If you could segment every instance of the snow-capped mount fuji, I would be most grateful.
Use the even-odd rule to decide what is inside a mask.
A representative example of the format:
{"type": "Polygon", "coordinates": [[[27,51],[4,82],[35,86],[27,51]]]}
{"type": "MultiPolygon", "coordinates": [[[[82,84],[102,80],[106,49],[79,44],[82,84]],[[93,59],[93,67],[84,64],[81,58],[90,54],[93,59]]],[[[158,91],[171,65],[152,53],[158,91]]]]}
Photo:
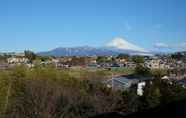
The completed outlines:
{"type": "Polygon", "coordinates": [[[110,41],[110,42],[105,45],[107,46],[96,48],[97,47],[83,46],[77,47],[61,48],[57,48],[50,51],[44,52],[37,53],[40,55],[45,56],[104,56],[113,55],[117,55],[121,53],[123,53],[133,55],[151,55],[148,51],[129,42],[121,38],[114,38],[114,39],[110,41]]]}
{"type": "Polygon", "coordinates": [[[149,51],[136,45],[131,43],[124,39],[120,37],[116,37],[114,38],[109,42],[107,43],[105,47],[108,49],[113,50],[111,51],[116,51],[122,53],[126,53],[132,55],[136,55],[149,56],[154,55],[149,51]]]}
{"type": "Polygon", "coordinates": [[[147,53],[148,51],[138,46],[127,41],[122,38],[118,37],[115,38],[110,42],[106,44],[106,47],[109,48],[114,48],[120,50],[125,50],[132,51],[137,52],[135,51],[140,52],[147,53]]]}

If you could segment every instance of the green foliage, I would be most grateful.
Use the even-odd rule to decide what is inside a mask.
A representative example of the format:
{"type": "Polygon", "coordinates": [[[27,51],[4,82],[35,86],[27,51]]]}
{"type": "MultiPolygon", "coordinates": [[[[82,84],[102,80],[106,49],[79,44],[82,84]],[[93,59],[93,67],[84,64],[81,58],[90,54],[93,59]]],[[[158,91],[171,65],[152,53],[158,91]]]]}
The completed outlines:
{"type": "Polygon", "coordinates": [[[103,56],[98,56],[96,61],[98,62],[96,63],[101,63],[110,62],[113,60],[108,58],[109,57],[103,56]]]}
{"type": "Polygon", "coordinates": [[[160,79],[156,79],[150,82],[147,82],[147,84],[144,89],[144,95],[140,98],[141,104],[142,102],[141,109],[146,109],[155,107],[161,105],[167,104],[171,102],[183,99],[185,99],[186,95],[186,89],[182,87],[178,84],[174,82],[165,81],[160,79]]]}
{"type": "Polygon", "coordinates": [[[88,60],[84,57],[72,57],[72,60],[69,62],[71,66],[72,65],[76,66],[79,65],[85,65],[87,61],[88,60]]]}
{"type": "Polygon", "coordinates": [[[140,63],[144,63],[144,57],[142,56],[132,56],[132,61],[139,64],[140,63]]]}
{"type": "Polygon", "coordinates": [[[119,54],[116,58],[120,59],[124,59],[128,60],[130,56],[127,54],[119,54]]]}
{"type": "Polygon", "coordinates": [[[5,63],[7,60],[8,56],[2,55],[4,56],[0,55],[0,63],[5,63]]]}
{"type": "Polygon", "coordinates": [[[142,109],[150,108],[161,104],[170,102],[174,100],[185,94],[185,89],[184,89],[176,84],[171,85],[165,82],[159,80],[155,80],[152,85],[148,84],[143,91],[145,91],[144,96],[141,97],[136,94],[136,86],[134,86],[128,91],[113,91],[112,89],[108,88],[104,84],[100,82],[100,78],[102,78],[108,74],[108,71],[102,70],[84,70],[80,69],[68,70],[59,70],[51,66],[41,67],[43,66],[37,66],[30,69],[23,66],[18,66],[10,70],[0,71],[0,117],[5,118],[71,118],[86,118],[100,113],[111,112],[120,112],[125,114],[134,112],[138,111],[142,109]],[[79,76],[77,76],[79,72],[79,76]]]}
{"type": "Polygon", "coordinates": [[[149,68],[145,67],[140,64],[138,64],[135,68],[135,74],[139,76],[151,76],[151,72],[149,68]]]}
{"type": "Polygon", "coordinates": [[[7,112],[6,117],[24,118],[26,117],[31,118],[29,117],[38,118],[47,118],[45,117],[53,118],[67,117],[66,118],[72,117],[82,118],[94,115],[99,112],[103,112],[102,110],[108,109],[106,110],[111,112],[110,107],[106,107],[105,105],[109,103],[109,101],[104,102],[104,106],[100,105],[100,103],[103,101],[98,99],[97,92],[103,97],[107,98],[108,94],[104,93],[109,91],[103,91],[104,85],[101,83],[94,82],[89,80],[82,80],[73,78],[70,74],[63,70],[58,70],[54,68],[49,66],[47,67],[37,66],[31,69],[28,69],[22,66],[17,66],[11,70],[1,73],[0,80],[1,87],[0,89],[1,93],[0,102],[0,109],[1,109],[7,112]],[[96,109],[98,106],[99,110],[96,109]],[[96,103],[96,105],[93,104],[96,103]]]}
{"type": "Polygon", "coordinates": [[[12,68],[12,71],[10,71],[10,76],[14,78],[15,79],[20,79],[25,77],[26,75],[27,67],[20,65],[22,66],[16,66],[12,68]]]}
{"type": "Polygon", "coordinates": [[[178,52],[173,54],[172,53],[171,58],[172,58],[176,60],[184,60],[185,58],[185,56],[180,52],[178,52]]]}
{"type": "Polygon", "coordinates": [[[47,61],[51,60],[51,58],[47,56],[38,56],[37,55],[36,60],[40,61],[44,61],[42,62],[47,61]]]}
{"type": "Polygon", "coordinates": [[[27,50],[23,53],[25,53],[25,57],[29,59],[31,61],[35,60],[36,58],[36,54],[34,52],[27,50]]]}
{"type": "Polygon", "coordinates": [[[133,68],[129,68],[123,67],[124,68],[120,67],[120,68],[115,67],[117,68],[112,68],[111,71],[117,73],[122,73],[128,75],[133,74],[134,73],[134,69],[133,68]]]}
{"type": "Polygon", "coordinates": [[[1,114],[2,114],[6,111],[6,107],[5,109],[6,105],[5,106],[6,101],[7,92],[9,81],[10,83],[9,73],[6,71],[1,71],[0,74],[0,117],[2,117],[1,114]]]}
{"type": "Polygon", "coordinates": [[[168,71],[164,69],[155,69],[151,71],[153,76],[156,78],[160,79],[164,76],[168,74],[168,71]]]}
{"type": "Polygon", "coordinates": [[[144,104],[143,102],[144,106],[142,107],[151,108],[152,108],[160,104],[160,99],[161,95],[160,90],[157,86],[153,85],[150,85],[146,87],[144,91],[145,91],[144,94],[143,98],[144,96],[144,104]]]}

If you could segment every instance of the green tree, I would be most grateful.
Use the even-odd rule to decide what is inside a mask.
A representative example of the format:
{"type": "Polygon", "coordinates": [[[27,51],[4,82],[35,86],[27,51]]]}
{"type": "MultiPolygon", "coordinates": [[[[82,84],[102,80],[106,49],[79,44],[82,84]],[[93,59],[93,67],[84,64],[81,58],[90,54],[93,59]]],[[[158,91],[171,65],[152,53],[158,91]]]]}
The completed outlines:
{"type": "Polygon", "coordinates": [[[3,55],[0,55],[0,63],[5,63],[7,61],[7,57],[3,55]]]}
{"type": "Polygon", "coordinates": [[[120,59],[124,59],[128,60],[130,56],[127,54],[120,54],[115,58],[120,59]]]}
{"type": "Polygon", "coordinates": [[[98,56],[97,60],[95,60],[99,63],[103,63],[108,61],[108,58],[105,56],[98,56]]]}
{"type": "Polygon", "coordinates": [[[179,52],[172,54],[171,57],[176,60],[180,60],[184,59],[185,56],[180,52],[179,52]]]}
{"type": "Polygon", "coordinates": [[[36,54],[34,52],[27,50],[23,53],[25,53],[25,57],[29,59],[31,62],[36,59],[36,54]]]}
{"type": "Polygon", "coordinates": [[[141,65],[142,64],[137,64],[137,66],[135,68],[135,72],[134,73],[139,76],[150,76],[151,74],[150,69],[141,65]]]}
{"type": "Polygon", "coordinates": [[[144,63],[144,57],[142,56],[132,56],[132,61],[139,64],[140,63],[144,63]]]}
{"type": "Polygon", "coordinates": [[[159,88],[155,86],[147,86],[144,91],[144,96],[143,96],[145,100],[143,101],[144,103],[143,104],[145,105],[143,109],[148,108],[152,108],[156,106],[160,105],[161,100],[161,96],[162,96],[159,88]],[[150,88],[147,88],[148,87],[150,88]]]}
{"type": "Polygon", "coordinates": [[[154,69],[156,70],[152,70],[152,74],[155,78],[160,79],[164,76],[167,75],[168,71],[167,73],[167,70],[159,69],[154,69]]]}

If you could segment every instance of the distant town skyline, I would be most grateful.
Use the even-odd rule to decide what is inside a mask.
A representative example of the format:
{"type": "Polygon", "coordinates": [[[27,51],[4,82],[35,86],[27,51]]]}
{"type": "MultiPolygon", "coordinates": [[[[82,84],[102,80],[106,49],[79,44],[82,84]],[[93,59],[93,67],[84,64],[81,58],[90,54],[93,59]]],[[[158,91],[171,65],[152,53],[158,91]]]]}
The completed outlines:
{"type": "Polygon", "coordinates": [[[0,2],[0,52],[20,52],[28,49],[37,52],[50,50],[59,47],[67,47],[82,46],[86,45],[96,47],[100,47],[104,46],[114,38],[116,37],[120,37],[133,44],[150,51],[182,51],[186,50],[186,13],[185,15],[186,7],[186,0],[5,0],[0,2]]]}

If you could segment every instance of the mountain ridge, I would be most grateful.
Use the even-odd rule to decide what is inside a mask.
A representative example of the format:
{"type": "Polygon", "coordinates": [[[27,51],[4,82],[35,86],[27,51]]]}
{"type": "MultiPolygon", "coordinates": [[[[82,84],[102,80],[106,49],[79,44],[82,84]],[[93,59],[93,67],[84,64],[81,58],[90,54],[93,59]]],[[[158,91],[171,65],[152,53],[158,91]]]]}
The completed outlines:
{"type": "Polygon", "coordinates": [[[152,54],[148,51],[140,47],[125,40],[126,39],[116,37],[104,46],[102,47],[93,47],[86,45],[86,46],[68,47],[62,47],[56,48],[52,50],[44,52],[40,52],[37,54],[44,56],[102,56],[117,55],[121,53],[123,53],[131,55],[150,55],[152,54]]]}
{"type": "Polygon", "coordinates": [[[128,50],[123,50],[114,48],[102,47],[97,47],[99,48],[93,47],[88,46],[90,47],[86,47],[81,46],[77,47],[64,47],[66,48],[62,47],[56,48],[52,50],[44,52],[39,52],[38,55],[45,56],[110,56],[117,55],[122,53],[132,55],[150,55],[150,53],[146,53],[138,51],[128,50]]]}

